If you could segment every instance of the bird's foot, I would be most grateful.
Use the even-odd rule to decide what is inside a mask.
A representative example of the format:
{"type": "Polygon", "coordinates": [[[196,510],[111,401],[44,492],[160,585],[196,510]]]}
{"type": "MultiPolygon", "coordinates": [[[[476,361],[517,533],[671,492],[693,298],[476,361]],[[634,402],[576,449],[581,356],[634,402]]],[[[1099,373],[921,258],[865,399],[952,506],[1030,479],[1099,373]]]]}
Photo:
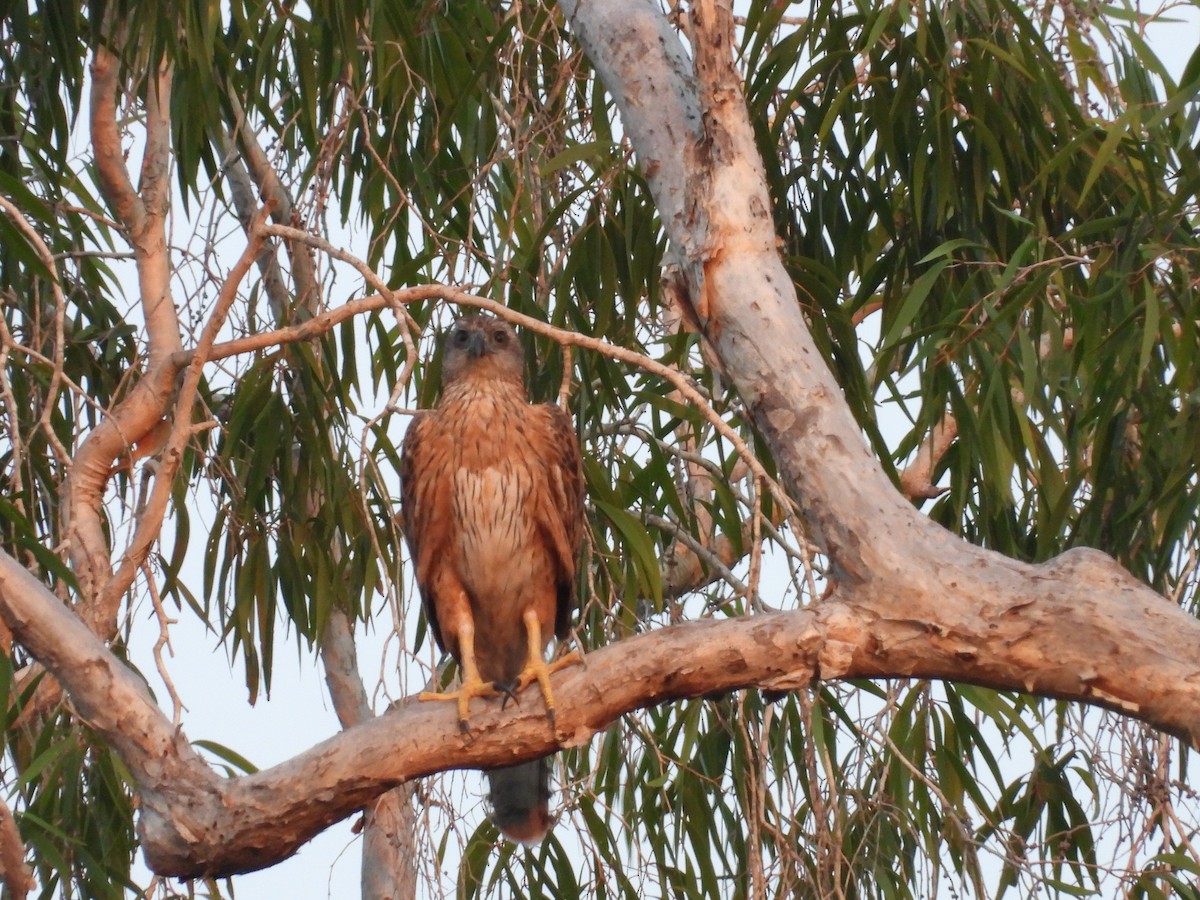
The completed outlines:
{"type": "Polygon", "coordinates": [[[469,716],[468,708],[470,699],[474,697],[495,697],[503,694],[511,696],[512,692],[491,682],[484,681],[477,677],[470,679],[466,679],[457,691],[447,692],[423,692],[417,697],[421,701],[434,701],[438,700],[453,701],[457,703],[460,728],[464,730],[469,730],[468,720],[469,716]]]}
{"type": "Polygon", "coordinates": [[[549,679],[550,675],[566,666],[582,662],[582,657],[576,650],[571,652],[547,664],[540,656],[532,656],[518,677],[515,689],[518,693],[535,681],[539,684],[546,705],[548,717],[553,725],[555,718],[555,703],[549,679]]]}

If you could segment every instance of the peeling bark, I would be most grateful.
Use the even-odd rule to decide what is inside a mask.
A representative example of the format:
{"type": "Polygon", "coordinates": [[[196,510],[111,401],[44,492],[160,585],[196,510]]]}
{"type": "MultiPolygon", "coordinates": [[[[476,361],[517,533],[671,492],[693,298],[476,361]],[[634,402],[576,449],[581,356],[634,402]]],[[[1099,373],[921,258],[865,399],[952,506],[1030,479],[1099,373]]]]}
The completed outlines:
{"type": "Polygon", "coordinates": [[[330,824],[370,806],[380,794],[438,770],[506,765],[584,743],[628,711],[662,702],[745,688],[796,690],[818,679],[900,677],[949,679],[1090,703],[1127,713],[1196,744],[1200,741],[1200,642],[1178,639],[1196,628],[1191,616],[1142,585],[1097,551],[1074,550],[1047,564],[991,563],[986,552],[959,541],[957,551],[930,563],[919,580],[840,585],[828,599],[806,610],[686,623],[630,638],[588,655],[585,666],[564,669],[553,677],[557,730],[551,734],[537,691],[503,710],[497,701],[473,704],[470,733],[461,733],[454,708],[411,701],[341,733],[280,765],[249,776],[219,780],[153,703],[140,682],[67,610],[11,557],[0,555],[0,612],[16,634],[68,687],[80,714],[113,744],[134,774],[143,805],[139,831],[148,864],[159,874],[189,877],[228,875],[274,865],[330,824]]]}

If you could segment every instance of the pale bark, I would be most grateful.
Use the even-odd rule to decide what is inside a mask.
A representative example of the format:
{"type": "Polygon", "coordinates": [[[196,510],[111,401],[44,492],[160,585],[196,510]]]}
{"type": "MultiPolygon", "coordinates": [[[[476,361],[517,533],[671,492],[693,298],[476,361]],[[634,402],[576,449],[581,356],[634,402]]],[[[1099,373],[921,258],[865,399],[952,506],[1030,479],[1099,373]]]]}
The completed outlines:
{"type": "Polygon", "coordinates": [[[936,467],[957,438],[958,430],[957,422],[952,415],[946,414],[942,420],[932,428],[929,434],[921,444],[912,463],[900,473],[899,483],[902,494],[910,500],[927,499],[939,496],[949,488],[940,488],[933,483],[932,476],[936,467]]]}
{"type": "MultiPolygon", "coordinates": [[[[224,160],[225,177],[238,219],[244,231],[249,235],[254,217],[258,209],[258,197],[262,192],[256,189],[237,150],[233,147],[230,137],[222,131],[217,138],[224,160]]],[[[256,261],[263,286],[273,318],[277,324],[283,323],[289,303],[289,290],[277,256],[274,241],[267,240],[256,261]]]]}
{"type": "Polygon", "coordinates": [[[51,594],[11,558],[0,554],[0,611],[21,641],[67,685],[80,715],[111,742],[134,773],[142,803],[140,835],[148,863],[159,874],[193,877],[249,871],[281,861],[325,827],[366,807],[387,790],[436,771],[508,764],[585,742],[625,712],[656,703],[755,686],[775,690],[799,689],[816,679],[889,677],[948,678],[1097,704],[1129,713],[1195,742],[1200,735],[1200,644],[1176,637],[1194,626],[1190,616],[1133,580],[1096,551],[1075,550],[1043,566],[984,565],[970,552],[894,587],[879,579],[838,589],[837,597],[801,611],[686,623],[628,639],[587,655],[586,666],[567,667],[554,676],[557,731],[551,731],[536,691],[524,694],[520,705],[473,704],[470,734],[460,732],[452,705],[409,702],[339,734],[278,766],[240,778],[218,779],[154,704],[140,682],[51,594]],[[1139,633],[1127,633],[1131,614],[1137,616],[1139,633]],[[965,590],[978,592],[969,605],[961,597],[965,590]]]}
{"type": "MultiPolygon", "coordinates": [[[[262,197],[272,208],[273,221],[279,224],[291,226],[299,225],[292,199],[258,141],[258,136],[251,127],[236,97],[228,96],[237,120],[234,135],[237,145],[262,197]]],[[[284,241],[291,265],[295,297],[292,303],[281,302],[277,295],[271,295],[272,310],[278,325],[282,325],[293,309],[305,316],[315,313],[320,304],[319,284],[311,250],[308,246],[292,241],[284,241]]]]}
{"type": "MultiPolygon", "coordinates": [[[[1097,698],[1196,740],[1195,656],[1188,648],[1200,639],[1200,625],[1191,615],[1164,612],[1167,601],[1135,582],[1109,558],[1089,552],[1087,573],[1139,598],[1126,607],[1102,601],[1081,584],[1069,592],[1078,606],[1051,616],[1024,607],[1024,599],[1040,592],[1047,567],[1028,566],[967,544],[926,519],[895,490],[869,452],[833,378],[809,336],[792,284],[776,252],[769,199],[732,56],[729,6],[704,1],[693,6],[696,76],[678,64],[684,52],[650,0],[560,4],[621,111],[626,131],[640,159],[681,266],[697,320],[770,445],[817,543],[829,554],[836,583],[834,598],[854,603],[866,616],[910,619],[932,655],[937,644],[986,620],[988,605],[997,603],[1055,633],[1037,652],[1024,640],[1025,690],[1060,694],[1066,673],[1060,647],[1078,647],[1075,699],[1097,698]],[[1138,669],[1148,681],[1132,688],[1129,667],[1115,652],[1146,635],[1151,619],[1168,614],[1181,630],[1140,646],[1138,669]],[[1123,618],[1122,627],[1110,630],[1104,616],[1123,618]],[[689,172],[686,192],[679,192],[680,172],[689,172]],[[1162,674],[1152,678],[1153,661],[1162,660],[1162,674]],[[705,114],[695,115],[697,95],[705,114]]],[[[963,670],[952,677],[989,683],[996,664],[987,645],[963,650],[963,670]]],[[[881,665],[878,675],[909,673],[881,665]]],[[[1013,648],[994,648],[997,658],[1013,648]]]]}
{"type": "MultiPolygon", "coordinates": [[[[162,68],[149,81],[145,103],[146,136],[139,185],[135,188],[127,167],[118,123],[119,59],[106,46],[99,46],[93,57],[90,119],[94,159],[99,185],[134,251],[148,353],[144,369],[129,391],[97,424],[75,450],[63,483],[65,544],[80,591],[76,609],[82,619],[96,634],[109,638],[116,634],[119,605],[146,556],[135,547],[129,548],[114,572],[102,511],[103,495],[116,461],[130,457],[135,445],[161,426],[175,399],[179,368],[171,359],[182,347],[178,315],[170,292],[171,262],[167,248],[166,221],[169,208],[170,134],[169,122],[170,68],[162,68]]],[[[61,698],[61,686],[47,678],[22,710],[22,718],[35,718],[61,698]]],[[[20,686],[39,678],[43,670],[35,663],[18,673],[20,686]]],[[[140,520],[141,543],[147,550],[146,533],[161,530],[161,516],[158,521],[140,520]]],[[[61,330],[64,313],[60,308],[58,326],[61,330]]]]}
{"type": "Polygon", "coordinates": [[[117,116],[119,60],[110,50],[98,46],[92,64],[91,122],[93,151],[101,190],[123,227],[135,255],[141,306],[149,352],[145,370],[127,396],[92,430],[77,450],[67,480],[68,546],[83,598],[80,610],[86,622],[99,634],[115,634],[117,609],[124,592],[133,581],[141,561],[134,552],[116,574],[112,571],[101,511],[102,497],[113,462],[125,455],[171,411],[177,371],[170,357],[183,347],[178,318],[170,289],[171,267],[165,231],[170,189],[169,100],[172,74],[165,68],[150,80],[145,100],[146,134],[139,186],[135,189],[126,166],[117,116]]]}

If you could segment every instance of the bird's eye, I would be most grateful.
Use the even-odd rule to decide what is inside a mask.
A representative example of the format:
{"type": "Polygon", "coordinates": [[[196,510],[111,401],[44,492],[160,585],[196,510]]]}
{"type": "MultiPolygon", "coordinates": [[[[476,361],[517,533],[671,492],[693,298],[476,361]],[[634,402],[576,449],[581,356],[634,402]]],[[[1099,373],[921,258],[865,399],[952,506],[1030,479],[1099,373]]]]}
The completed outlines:
{"type": "Polygon", "coordinates": [[[464,329],[458,329],[454,332],[453,339],[456,344],[462,345],[466,343],[468,339],[468,332],[464,329]]]}
{"type": "Polygon", "coordinates": [[[498,329],[494,332],[493,337],[496,344],[504,344],[508,337],[507,332],[501,329],[498,329]]]}

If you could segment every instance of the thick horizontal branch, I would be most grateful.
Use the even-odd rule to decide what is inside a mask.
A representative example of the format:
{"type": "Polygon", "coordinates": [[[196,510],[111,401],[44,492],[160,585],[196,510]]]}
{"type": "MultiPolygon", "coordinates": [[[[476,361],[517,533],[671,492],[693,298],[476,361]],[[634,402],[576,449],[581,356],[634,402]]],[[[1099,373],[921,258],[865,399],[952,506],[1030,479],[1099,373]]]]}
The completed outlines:
{"type": "Polygon", "coordinates": [[[1002,570],[981,568],[978,549],[962,544],[963,553],[928,575],[942,583],[942,593],[919,590],[898,594],[881,585],[836,592],[831,598],[802,611],[687,623],[628,639],[587,655],[585,665],[561,670],[553,679],[557,708],[556,731],[552,731],[537,691],[526,691],[517,705],[476,701],[468,734],[459,730],[453,704],[408,701],[378,718],[341,733],[280,766],[227,782],[197,810],[195,794],[180,801],[161,791],[143,805],[141,836],[150,866],[163,875],[228,875],[276,863],[330,824],[361,809],[382,792],[410,779],[452,768],[480,768],[517,762],[561,748],[582,745],[628,711],[667,701],[744,688],[797,689],[817,679],[899,677],[959,679],[1001,689],[1026,690],[1121,710],[1195,742],[1200,736],[1200,623],[1135,581],[1099,552],[1076,550],[1040,567],[1014,563],[1002,570]],[[955,612],[943,626],[932,625],[948,602],[955,612]],[[1182,631],[1191,639],[1171,640],[1182,631]],[[197,832],[197,821],[212,825],[197,832]]]}
{"type": "Polygon", "coordinates": [[[802,688],[816,679],[904,677],[944,678],[1080,701],[1122,711],[1200,745],[1200,622],[1124,573],[1109,557],[1081,549],[1039,566],[989,560],[993,555],[962,542],[952,542],[938,559],[916,558],[921,577],[842,584],[829,598],[802,611],[688,623],[631,638],[588,655],[585,666],[567,668],[554,676],[558,728],[552,733],[536,691],[525,693],[517,706],[476,702],[469,735],[460,732],[452,704],[410,702],[336,736],[279,766],[245,777],[221,780],[204,764],[153,702],[144,687],[59,600],[10,557],[0,552],[0,612],[17,637],[67,687],[77,712],[120,752],[135,779],[141,802],[140,836],[149,865],[162,875],[224,875],[261,868],[282,860],[331,823],[357,812],[382,793],[415,777],[446,769],[502,765],[583,743],[628,711],[670,700],[750,687],[783,690],[802,688]]]}

